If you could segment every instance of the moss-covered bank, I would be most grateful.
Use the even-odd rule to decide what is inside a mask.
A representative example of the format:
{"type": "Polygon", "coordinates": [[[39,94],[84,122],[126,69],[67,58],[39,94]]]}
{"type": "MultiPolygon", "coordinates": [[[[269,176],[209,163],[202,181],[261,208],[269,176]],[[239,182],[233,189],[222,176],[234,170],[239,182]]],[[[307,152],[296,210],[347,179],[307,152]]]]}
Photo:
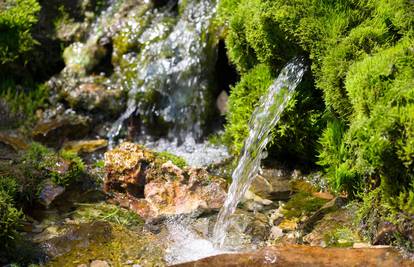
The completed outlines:
{"type": "MultiPolygon", "coordinates": [[[[371,209],[361,208],[361,223],[370,220],[368,232],[372,236],[377,230],[380,221],[388,220],[397,225],[413,225],[413,220],[414,136],[414,37],[414,5],[412,1],[397,0],[348,1],[278,0],[273,1],[259,0],[223,0],[220,4],[220,17],[227,27],[226,42],[229,57],[241,74],[241,81],[232,89],[225,140],[237,154],[247,133],[247,121],[260,96],[264,93],[282,65],[295,55],[304,54],[310,59],[312,77],[297,90],[297,94],[274,133],[272,149],[276,158],[284,160],[286,152],[292,152],[302,159],[318,164],[324,168],[333,191],[346,192],[349,196],[365,198],[365,205],[370,205],[371,209]]],[[[409,238],[404,229],[398,231],[409,238]]]]}

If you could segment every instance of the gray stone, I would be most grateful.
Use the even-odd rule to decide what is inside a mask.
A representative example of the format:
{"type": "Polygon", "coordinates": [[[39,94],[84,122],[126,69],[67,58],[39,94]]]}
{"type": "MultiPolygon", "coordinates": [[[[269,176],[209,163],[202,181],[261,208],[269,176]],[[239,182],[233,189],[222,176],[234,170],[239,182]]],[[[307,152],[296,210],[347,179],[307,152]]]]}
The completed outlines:
{"type": "Polygon", "coordinates": [[[42,189],[39,196],[39,202],[47,208],[53,201],[65,191],[65,188],[61,186],[53,184],[52,182],[49,182],[45,184],[42,189]]]}
{"type": "Polygon", "coordinates": [[[106,261],[100,260],[95,260],[91,262],[90,267],[110,267],[110,266],[106,261]]]}

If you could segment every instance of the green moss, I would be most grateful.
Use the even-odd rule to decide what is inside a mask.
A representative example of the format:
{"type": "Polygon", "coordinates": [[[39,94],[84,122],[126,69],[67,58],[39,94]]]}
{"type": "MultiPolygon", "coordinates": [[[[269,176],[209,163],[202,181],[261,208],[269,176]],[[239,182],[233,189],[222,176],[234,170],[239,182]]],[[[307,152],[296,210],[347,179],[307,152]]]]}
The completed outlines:
{"type": "Polygon", "coordinates": [[[252,69],[248,74],[244,75],[242,79],[235,87],[231,89],[231,93],[229,99],[229,111],[227,117],[228,124],[227,122],[224,138],[225,143],[230,144],[230,147],[234,154],[240,153],[245,138],[247,137],[249,129],[248,122],[253,111],[258,102],[259,98],[265,93],[268,87],[272,84],[273,78],[271,70],[266,65],[259,65],[252,69]]]}
{"type": "Polygon", "coordinates": [[[8,105],[12,114],[14,114],[17,119],[7,126],[7,128],[14,128],[26,123],[26,124],[34,121],[37,108],[38,109],[47,106],[47,99],[49,95],[49,91],[47,86],[43,84],[36,84],[29,81],[24,83],[24,85],[17,85],[14,80],[9,77],[0,81],[0,99],[6,102],[8,105]]]}
{"type": "MultiPolygon", "coordinates": [[[[272,156],[280,160],[285,160],[289,158],[299,159],[306,162],[314,162],[313,158],[315,153],[316,141],[322,129],[323,124],[322,115],[322,111],[324,107],[319,94],[315,92],[310,78],[308,75],[305,81],[299,87],[283,113],[280,122],[272,131],[272,141],[268,150],[272,156]]],[[[273,82],[275,76],[271,68],[261,63],[244,75],[241,80],[235,87],[231,88],[231,93],[229,99],[229,111],[227,115],[227,123],[223,140],[230,148],[231,152],[235,155],[239,154],[242,148],[249,131],[248,123],[254,110],[259,103],[260,97],[267,92],[268,88],[273,82]]]]}
{"type": "Polygon", "coordinates": [[[6,191],[0,190],[0,241],[1,243],[0,248],[0,253],[9,252],[13,250],[15,246],[15,241],[18,237],[18,229],[22,226],[23,213],[17,209],[14,205],[14,201],[12,197],[8,195],[6,191]]]}
{"type": "Polygon", "coordinates": [[[0,189],[4,188],[14,196],[17,205],[23,207],[30,206],[37,198],[44,183],[50,180],[56,184],[64,186],[72,185],[88,178],[85,172],[85,167],[81,159],[75,154],[67,152],[57,153],[37,143],[32,143],[29,147],[27,151],[21,153],[21,157],[12,164],[0,164],[0,170],[2,181],[0,184],[0,189]],[[15,187],[16,183],[19,186],[15,187]]]}
{"type": "Polygon", "coordinates": [[[283,208],[282,214],[288,219],[296,218],[300,217],[304,215],[308,215],[322,207],[327,201],[323,199],[317,198],[311,194],[307,192],[299,192],[292,197],[286,204],[283,208]]]}
{"type": "Polygon", "coordinates": [[[0,63],[3,64],[13,62],[20,59],[27,60],[27,54],[34,46],[37,42],[31,37],[31,29],[38,19],[37,15],[40,10],[40,4],[35,0],[5,0],[0,7],[0,30],[1,34],[0,43],[0,63]]]}
{"type": "Polygon", "coordinates": [[[116,224],[121,226],[130,227],[142,226],[144,222],[142,218],[134,212],[124,209],[114,205],[103,203],[97,203],[93,204],[79,204],[81,207],[77,208],[73,216],[77,220],[85,222],[101,221],[105,221],[116,224]]]}
{"type": "Polygon", "coordinates": [[[162,152],[160,152],[156,153],[157,158],[161,160],[162,161],[169,161],[169,159],[172,163],[181,168],[183,168],[188,165],[186,161],[181,157],[177,156],[166,151],[162,152]]]}
{"type": "Polygon", "coordinates": [[[352,247],[354,243],[354,242],[358,240],[359,239],[355,237],[355,233],[350,229],[345,227],[341,227],[329,232],[324,235],[324,240],[325,244],[329,247],[352,247]]]}

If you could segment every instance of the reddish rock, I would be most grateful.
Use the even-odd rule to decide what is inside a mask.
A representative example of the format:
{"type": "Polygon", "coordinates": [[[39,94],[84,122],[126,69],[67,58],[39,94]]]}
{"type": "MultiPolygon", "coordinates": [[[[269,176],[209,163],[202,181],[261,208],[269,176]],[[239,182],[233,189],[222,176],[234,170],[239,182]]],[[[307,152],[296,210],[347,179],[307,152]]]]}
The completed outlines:
{"type": "Polygon", "coordinates": [[[217,266],[226,267],[235,266],[242,267],[246,266],[250,267],[271,266],[277,267],[310,266],[326,267],[349,266],[359,266],[370,267],[368,266],[383,267],[394,266],[403,267],[414,266],[413,261],[403,259],[396,251],[390,249],[380,248],[351,249],[335,248],[326,248],[305,246],[293,245],[280,247],[270,247],[254,252],[246,253],[226,254],[205,258],[197,261],[175,265],[177,267],[198,267],[217,266]]]}
{"type": "Polygon", "coordinates": [[[170,161],[164,162],[157,158],[154,153],[136,144],[130,143],[124,143],[110,152],[105,153],[105,167],[107,173],[105,183],[106,190],[118,192],[115,198],[119,203],[130,208],[144,218],[150,220],[168,215],[185,214],[208,211],[214,209],[219,209],[222,205],[226,195],[225,190],[225,180],[209,175],[205,169],[201,168],[191,168],[187,167],[182,169],[175,165],[170,161]]]}

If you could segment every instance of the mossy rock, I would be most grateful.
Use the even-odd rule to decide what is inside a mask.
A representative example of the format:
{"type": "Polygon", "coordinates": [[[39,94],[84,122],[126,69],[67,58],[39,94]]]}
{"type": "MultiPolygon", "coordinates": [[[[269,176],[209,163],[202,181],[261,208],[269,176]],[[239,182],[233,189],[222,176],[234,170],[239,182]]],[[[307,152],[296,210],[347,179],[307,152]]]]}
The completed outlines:
{"type": "Polygon", "coordinates": [[[87,264],[94,260],[104,260],[113,266],[122,266],[129,262],[143,266],[164,266],[163,251],[161,244],[157,244],[152,235],[131,231],[123,227],[103,222],[96,222],[89,224],[81,224],[77,226],[71,226],[72,229],[62,236],[54,238],[46,242],[50,248],[54,248],[53,251],[62,251],[58,254],[45,266],[70,266],[83,264],[87,264]]]}

